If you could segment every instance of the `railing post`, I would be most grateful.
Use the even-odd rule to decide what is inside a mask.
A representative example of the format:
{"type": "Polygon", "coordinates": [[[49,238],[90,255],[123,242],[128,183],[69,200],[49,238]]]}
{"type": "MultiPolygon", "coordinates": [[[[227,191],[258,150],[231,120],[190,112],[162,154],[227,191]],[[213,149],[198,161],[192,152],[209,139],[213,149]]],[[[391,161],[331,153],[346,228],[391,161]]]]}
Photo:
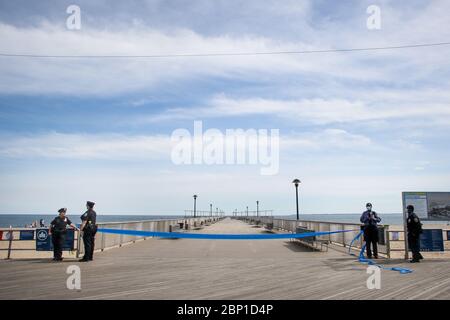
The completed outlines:
{"type": "MultiPolygon", "coordinates": [[[[342,241],[343,247],[346,247],[345,242],[345,233],[342,233],[342,241]]],[[[342,224],[341,226],[341,230],[344,230],[345,229],[345,225],[342,224]]]]}
{"type": "Polygon", "coordinates": [[[80,254],[81,242],[81,232],[80,230],[76,230],[77,234],[77,245],[76,258],[79,258],[80,254]]]}
{"type": "Polygon", "coordinates": [[[385,228],[385,236],[386,248],[386,252],[387,258],[391,259],[390,258],[390,238],[389,225],[386,225],[385,228]]]}
{"type": "MultiPolygon", "coordinates": [[[[119,239],[119,247],[121,247],[123,242],[123,234],[120,234],[119,239]]],[[[122,230],[124,229],[124,225],[122,223],[120,229],[122,230]]]]}
{"type": "Polygon", "coordinates": [[[104,251],[105,247],[105,233],[102,233],[101,242],[101,251],[104,251]]]}
{"type": "Polygon", "coordinates": [[[12,228],[10,225],[9,238],[8,251],[7,258],[5,259],[10,259],[12,246],[13,236],[14,238],[12,228]]]}

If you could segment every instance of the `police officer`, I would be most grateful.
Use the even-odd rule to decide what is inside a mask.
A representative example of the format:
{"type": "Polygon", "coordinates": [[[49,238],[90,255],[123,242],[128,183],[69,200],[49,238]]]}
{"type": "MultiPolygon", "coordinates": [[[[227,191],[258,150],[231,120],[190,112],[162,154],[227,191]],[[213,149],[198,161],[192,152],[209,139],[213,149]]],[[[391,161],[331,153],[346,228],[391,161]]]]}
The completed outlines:
{"type": "Polygon", "coordinates": [[[378,250],[377,245],[378,241],[378,230],[377,223],[381,222],[381,218],[377,214],[375,211],[372,211],[372,204],[367,202],[366,207],[366,211],[361,215],[360,220],[364,225],[363,229],[364,231],[364,239],[366,242],[367,259],[372,259],[372,255],[371,244],[373,247],[373,257],[378,260],[378,250]]]}
{"type": "Polygon", "coordinates": [[[58,210],[59,215],[51,222],[50,226],[49,233],[52,237],[52,240],[54,252],[54,256],[53,261],[63,261],[62,254],[62,248],[64,243],[67,230],[67,225],[77,230],[77,228],[65,215],[68,209],[62,208],[58,210]]]}
{"type": "Polygon", "coordinates": [[[421,262],[420,261],[423,257],[420,252],[420,235],[422,232],[422,224],[418,216],[414,212],[414,205],[408,205],[407,208],[408,216],[407,221],[408,241],[408,245],[411,250],[413,255],[412,260],[409,262],[413,263],[421,262]]]}
{"type": "Polygon", "coordinates": [[[87,210],[81,217],[82,223],[80,229],[83,233],[84,250],[85,252],[83,258],[78,261],[82,262],[87,262],[93,260],[93,256],[95,240],[95,235],[97,231],[96,218],[96,213],[93,209],[95,203],[87,200],[86,206],[87,210]]]}

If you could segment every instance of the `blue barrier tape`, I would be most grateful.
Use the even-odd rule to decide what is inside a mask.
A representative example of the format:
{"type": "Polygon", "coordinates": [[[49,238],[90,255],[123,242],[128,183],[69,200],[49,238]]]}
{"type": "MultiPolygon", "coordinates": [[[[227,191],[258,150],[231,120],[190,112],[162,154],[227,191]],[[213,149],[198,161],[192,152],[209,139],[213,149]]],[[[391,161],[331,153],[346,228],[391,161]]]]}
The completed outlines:
{"type": "MultiPolygon", "coordinates": [[[[398,271],[402,274],[412,273],[413,272],[411,269],[398,267],[385,267],[379,264],[378,264],[372,260],[367,258],[365,258],[364,253],[366,246],[365,242],[361,249],[358,257],[358,261],[361,263],[366,263],[364,264],[372,265],[384,270],[394,271],[398,271]]],[[[363,229],[351,242],[349,248],[349,254],[353,256],[357,256],[355,254],[351,253],[351,250],[352,244],[360,238],[364,232],[363,229]]]]}
{"type": "MultiPolygon", "coordinates": [[[[322,232],[315,232],[280,234],[212,234],[190,233],[168,232],[145,231],[133,230],[121,230],[115,229],[99,228],[98,232],[114,234],[149,237],[172,238],[203,239],[226,240],[258,240],[281,239],[303,238],[326,235],[349,232],[356,231],[354,230],[345,230],[322,232]]],[[[364,258],[365,243],[362,247],[358,257],[359,262],[373,265],[385,270],[399,271],[402,274],[410,273],[413,271],[407,268],[393,267],[383,267],[372,260],[364,258]]],[[[355,256],[355,254],[351,253],[351,248],[354,242],[358,240],[364,232],[362,230],[351,242],[349,248],[349,254],[355,256]]]]}
{"type": "Polygon", "coordinates": [[[169,232],[142,231],[136,230],[124,230],[100,228],[99,227],[98,232],[136,236],[171,238],[205,239],[224,240],[259,240],[280,239],[303,238],[326,235],[338,233],[350,232],[356,230],[346,230],[323,232],[310,232],[300,233],[278,234],[213,234],[191,233],[169,232]]]}
{"type": "Polygon", "coordinates": [[[358,240],[362,235],[364,233],[362,229],[355,237],[351,242],[349,246],[348,254],[349,253],[351,255],[356,256],[355,254],[351,253],[351,249],[354,242],[358,240]]]}

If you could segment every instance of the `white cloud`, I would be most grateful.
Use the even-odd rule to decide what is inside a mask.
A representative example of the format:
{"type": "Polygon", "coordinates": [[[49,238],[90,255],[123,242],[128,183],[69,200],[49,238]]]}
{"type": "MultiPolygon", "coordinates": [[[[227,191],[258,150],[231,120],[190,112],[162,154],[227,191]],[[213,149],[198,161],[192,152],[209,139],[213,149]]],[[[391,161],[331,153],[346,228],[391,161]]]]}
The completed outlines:
{"type": "MultiPolygon", "coordinates": [[[[226,79],[241,79],[259,81],[263,78],[282,77],[297,75],[313,79],[323,78],[328,79],[362,81],[402,81],[401,77],[412,80],[429,75],[447,64],[441,53],[448,49],[443,47],[438,50],[391,51],[374,54],[348,53],[296,55],[256,56],[131,59],[97,59],[1,58],[2,78],[0,82],[0,93],[46,93],[76,95],[96,95],[109,96],[167,86],[176,81],[209,77],[222,77],[226,79]]],[[[305,40],[281,40],[253,34],[206,36],[188,29],[164,31],[139,25],[121,31],[105,29],[84,28],[79,31],[70,31],[47,22],[37,27],[22,28],[0,23],[1,52],[50,55],[150,55],[205,53],[223,53],[289,51],[340,48],[345,44],[355,47],[369,45],[362,30],[338,35],[330,34],[330,30],[310,30],[305,40]]],[[[390,36],[393,44],[402,43],[401,38],[390,36]]],[[[385,45],[384,40],[379,38],[376,45],[385,45]]]]}
{"type": "Polygon", "coordinates": [[[264,199],[264,208],[275,208],[277,213],[290,210],[291,179],[297,175],[302,181],[303,211],[324,213],[323,199],[329,199],[329,212],[347,212],[369,198],[376,202],[381,211],[396,211],[401,191],[413,189],[445,189],[448,185],[448,174],[438,174],[418,175],[417,167],[427,168],[432,165],[429,161],[421,160],[422,155],[416,151],[413,158],[399,156],[407,146],[395,145],[391,151],[388,143],[380,144],[363,135],[353,133],[340,129],[326,129],[321,131],[281,135],[280,174],[269,178],[258,174],[258,168],[243,166],[175,166],[170,161],[170,138],[164,135],[123,135],[51,133],[33,136],[13,137],[2,136],[0,140],[0,157],[2,161],[22,159],[32,161],[31,172],[25,164],[19,172],[6,172],[1,173],[0,196],[3,213],[9,210],[33,212],[38,208],[51,211],[53,207],[69,206],[72,210],[79,207],[86,199],[94,199],[100,203],[102,213],[122,213],[125,207],[127,213],[183,213],[182,209],[189,208],[192,192],[198,192],[202,198],[202,206],[206,208],[210,201],[225,209],[232,210],[236,206],[243,205],[251,199],[264,199]],[[66,159],[75,160],[68,169],[63,163],[54,162],[50,171],[45,168],[47,162],[33,161],[37,159],[66,159]],[[127,160],[119,166],[112,166],[108,161],[127,160]],[[242,193],[235,188],[241,184],[248,192],[242,193]],[[100,167],[89,161],[101,159],[100,167]],[[132,160],[144,160],[139,164],[133,163],[132,160]],[[173,201],[173,194],[177,194],[177,201],[173,201]],[[392,169],[392,165],[399,165],[398,169],[392,169]],[[13,205],[6,199],[14,199],[13,205]],[[390,175],[385,172],[396,172],[390,175]]]}
{"type": "Polygon", "coordinates": [[[437,102],[421,103],[413,102],[408,96],[405,101],[399,102],[399,97],[390,101],[376,102],[377,95],[372,96],[372,101],[364,102],[360,100],[353,101],[345,99],[318,99],[281,100],[258,98],[232,98],[222,94],[214,97],[204,107],[188,108],[175,108],[169,109],[162,113],[137,119],[133,122],[141,123],[150,122],[157,122],[167,120],[216,118],[246,116],[256,116],[260,115],[273,116],[300,124],[308,123],[319,124],[342,123],[355,123],[361,121],[376,121],[398,119],[421,119],[428,118],[445,125],[442,120],[450,117],[450,102],[446,103],[437,102]]]}
{"type": "Polygon", "coordinates": [[[341,129],[326,129],[322,131],[312,133],[294,134],[281,140],[281,147],[287,150],[298,149],[303,150],[307,149],[318,150],[349,149],[358,150],[362,148],[366,148],[370,146],[372,149],[376,147],[376,145],[370,138],[360,134],[353,134],[341,129]]]}
{"type": "MultiPolygon", "coordinates": [[[[69,134],[53,132],[39,135],[27,136],[2,136],[0,143],[0,157],[13,159],[30,158],[90,160],[98,159],[105,160],[163,160],[170,161],[171,148],[174,144],[169,135],[158,134],[154,135],[92,134],[69,134]]],[[[280,147],[282,153],[298,148],[315,150],[328,149],[351,149],[371,145],[372,141],[363,135],[353,134],[341,129],[326,129],[322,131],[280,135],[280,147]]]]}
{"type": "MultiPolygon", "coordinates": [[[[261,56],[257,57],[241,57],[122,59],[50,59],[4,58],[0,61],[3,74],[0,84],[0,92],[15,93],[60,93],[74,95],[113,95],[155,87],[162,81],[171,81],[202,76],[238,77],[255,72],[284,73],[310,69],[307,64],[291,56],[261,56]]],[[[0,48],[2,52],[46,54],[57,55],[152,55],[202,53],[255,52],[293,50],[299,44],[289,43],[281,43],[262,37],[243,35],[237,38],[226,35],[211,37],[201,35],[189,30],[178,30],[168,33],[150,29],[133,29],[120,32],[111,32],[104,30],[82,30],[78,32],[70,31],[46,23],[39,28],[18,28],[10,25],[0,24],[0,37],[2,41],[0,48]]]]}
{"type": "Polygon", "coordinates": [[[117,160],[135,160],[164,158],[165,156],[170,154],[170,138],[164,135],[142,136],[129,136],[118,134],[68,134],[53,132],[53,133],[31,136],[26,136],[2,137],[0,144],[0,156],[10,158],[52,158],[86,160],[90,159],[117,160]]]}

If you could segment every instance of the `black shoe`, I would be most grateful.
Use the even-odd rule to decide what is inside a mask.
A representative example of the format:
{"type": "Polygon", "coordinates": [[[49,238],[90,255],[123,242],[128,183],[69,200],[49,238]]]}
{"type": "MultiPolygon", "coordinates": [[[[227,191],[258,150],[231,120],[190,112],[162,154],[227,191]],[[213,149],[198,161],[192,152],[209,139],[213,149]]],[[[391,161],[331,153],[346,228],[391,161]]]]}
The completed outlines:
{"type": "Polygon", "coordinates": [[[88,262],[89,260],[83,258],[77,261],[81,262],[88,262]]]}
{"type": "Polygon", "coordinates": [[[376,255],[375,254],[374,259],[378,259],[380,258],[376,255]]]}
{"type": "Polygon", "coordinates": [[[418,259],[414,259],[410,260],[410,263],[418,263],[421,261],[418,259]]]}

